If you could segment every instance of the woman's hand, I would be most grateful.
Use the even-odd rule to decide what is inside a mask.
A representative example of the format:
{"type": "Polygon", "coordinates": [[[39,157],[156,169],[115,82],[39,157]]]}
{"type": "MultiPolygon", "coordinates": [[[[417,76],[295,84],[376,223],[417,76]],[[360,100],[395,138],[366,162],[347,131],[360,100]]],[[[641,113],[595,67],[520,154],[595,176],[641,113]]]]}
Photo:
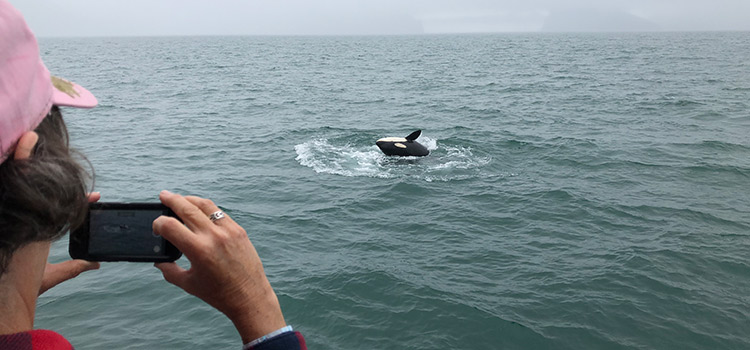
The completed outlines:
{"type": "Polygon", "coordinates": [[[220,210],[211,200],[195,197],[186,197],[163,190],[160,194],[161,202],[171,208],[182,220],[184,224],[171,217],[161,216],[154,221],[153,230],[176,246],[190,261],[191,266],[187,271],[175,263],[158,263],[154,265],[161,270],[166,280],[207,303],[227,315],[234,324],[245,343],[281,328],[286,325],[276,296],[264,273],[261,261],[245,230],[227,215],[220,219],[211,222],[209,215],[220,210]]]}
{"type": "MultiPolygon", "coordinates": [[[[55,264],[47,263],[41,285],[39,295],[45,292],[51,288],[63,282],[76,277],[83,272],[98,269],[101,265],[97,262],[93,262],[77,259],[55,264]]],[[[100,193],[96,192],[93,192],[88,195],[88,203],[97,202],[100,198],[100,193]]]]}

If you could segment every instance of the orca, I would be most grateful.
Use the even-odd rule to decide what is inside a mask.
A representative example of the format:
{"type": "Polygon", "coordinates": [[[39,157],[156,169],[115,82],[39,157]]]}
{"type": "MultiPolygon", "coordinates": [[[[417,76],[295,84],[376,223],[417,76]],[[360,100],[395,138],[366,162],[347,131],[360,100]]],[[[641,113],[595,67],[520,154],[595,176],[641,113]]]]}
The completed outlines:
{"type": "Polygon", "coordinates": [[[376,144],[383,153],[388,156],[413,156],[420,157],[429,155],[429,151],[426,147],[415,141],[421,134],[421,129],[413,132],[404,138],[396,137],[392,137],[382,138],[376,141],[376,144]]]}

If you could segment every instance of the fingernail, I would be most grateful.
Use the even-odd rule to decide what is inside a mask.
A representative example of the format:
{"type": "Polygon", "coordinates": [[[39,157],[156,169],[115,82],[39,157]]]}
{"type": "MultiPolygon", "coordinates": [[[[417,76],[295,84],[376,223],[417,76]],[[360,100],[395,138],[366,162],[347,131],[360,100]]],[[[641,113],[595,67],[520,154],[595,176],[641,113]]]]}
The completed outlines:
{"type": "Polygon", "coordinates": [[[152,229],[154,233],[154,234],[159,235],[158,232],[161,226],[160,219],[164,216],[159,216],[153,221],[152,225],[152,229]]]}

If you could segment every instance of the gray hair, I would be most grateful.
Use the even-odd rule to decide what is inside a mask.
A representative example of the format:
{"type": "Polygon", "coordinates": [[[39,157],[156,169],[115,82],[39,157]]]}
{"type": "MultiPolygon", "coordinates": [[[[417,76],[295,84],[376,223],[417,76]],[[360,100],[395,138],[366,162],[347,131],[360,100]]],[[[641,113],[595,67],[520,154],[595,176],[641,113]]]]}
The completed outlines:
{"type": "Polygon", "coordinates": [[[31,157],[25,160],[14,160],[12,156],[0,165],[0,277],[5,272],[12,256],[17,249],[29,243],[54,240],[64,235],[68,230],[79,226],[85,218],[87,207],[87,193],[89,189],[89,179],[93,184],[93,177],[79,162],[77,158],[88,164],[87,160],[78,152],[70,148],[68,131],[59,109],[54,105],[50,112],[35,130],[39,136],[39,140],[31,157]]]}

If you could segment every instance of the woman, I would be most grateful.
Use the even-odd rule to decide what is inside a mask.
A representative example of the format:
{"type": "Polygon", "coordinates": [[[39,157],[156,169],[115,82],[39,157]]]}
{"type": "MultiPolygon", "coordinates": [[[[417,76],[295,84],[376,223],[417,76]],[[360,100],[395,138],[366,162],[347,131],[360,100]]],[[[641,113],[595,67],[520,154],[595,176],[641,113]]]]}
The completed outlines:
{"type": "MultiPolygon", "coordinates": [[[[47,348],[72,349],[71,345],[60,335],[51,331],[33,330],[36,302],[39,294],[85,271],[98,269],[98,263],[76,260],[55,264],[47,264],[51,242],[82,222],[89,201],[99,200],[99,194],[86,195],[88,175],[75,159],[69,147],[67,130],[58,106],[90,108],[97,104],[93,95],[78,85],[50,75],[40,58],[36,40],[20,14],[5,0],[0,0],[0,349],[31,349],[42,344],[47,348]]],[[[159,196],[161,201],[175,212],[185,224],[171,217],[158,217],[153,224],[153,229],[181,250],[192,265],[187,271],[174,263],[156,263],[167,281],[198,297],[228,316],[238,330],[246,349],[306,349],[301,335],[286,325],[277,298],[266,277],[260,260],[244,229],[227,216],[209,219],[209,215],[219,212],[219,208],[209,200],[196,197],[186,197],[164,191],[159,196]]]]}

